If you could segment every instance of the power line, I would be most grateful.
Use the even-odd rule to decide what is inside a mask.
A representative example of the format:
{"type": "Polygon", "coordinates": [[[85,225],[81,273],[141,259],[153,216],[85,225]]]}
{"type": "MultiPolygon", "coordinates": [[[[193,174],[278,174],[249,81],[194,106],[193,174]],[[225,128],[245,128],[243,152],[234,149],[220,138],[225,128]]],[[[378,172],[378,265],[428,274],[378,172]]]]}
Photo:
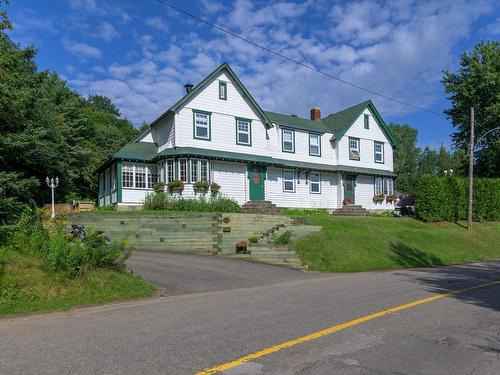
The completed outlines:
{"type": "Polygon", "coordinates": [[[369,93],[394,102],[423,111],[444,117],[443,113],[436,112],[404,101],[393,97],[391,97],[375,91],[345,80],[321,70],[312,65],[301,62],[270,48],[264,46],[247,38],[219,26],[177,7],[169,2],[162,0],[156,0],[157,2],[207,25],[220,31],[243,41],[256,47],[280,57],[283,59],[301,66],[327,77],[333,79],[350,86],[369,93]]]}

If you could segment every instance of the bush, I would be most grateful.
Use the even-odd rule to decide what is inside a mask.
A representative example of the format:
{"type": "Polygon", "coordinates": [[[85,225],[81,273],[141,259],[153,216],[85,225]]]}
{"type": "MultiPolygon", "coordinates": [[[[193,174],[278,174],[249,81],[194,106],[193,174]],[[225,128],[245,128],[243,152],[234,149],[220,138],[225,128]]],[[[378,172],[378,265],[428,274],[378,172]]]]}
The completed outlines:
{"type": "Polygon", "coordinates": [[[193,189],[196,194],[198,192],[203,193],[207,193],[209,189],[210,186],[208,182],[204,181],[200,181],[193,184],[193,189]]]}
{"type": "MultiPolygon", "coordinates": [[[[457,221],[467,219],[468,197],[468,181],[466,178],[450,177],[442,177],[431,175],[425,175],[420,178],[416,188],[416,213],[418,218],[424,221],[434,222],[443,221],[457,221]]],[[[473,203],[473,219],[476,221],[489,220],[500,220],[500,179],[494,179],[474,178],[473,203]]]]}
{"type": "Polygon", "coordinates": [[[108,204],[108,205],[96,207],[95,206],[94,211],[116,211],[116,205],[112,204],[108,204]]]}
{"type": "Polygon", "coordinates": [[[176,192],[181,193],[184,189],[184,183],[180,180],[174,180],[170,182],[169,182],[167,186],[170,193],[176,192]]]}
{"type": "Polygon", "coordinates": [[[290,244],[292,241],[293,232],[291,230],[287,230],[281,234],[277,236],[273,236],[272,241],[274,245],[283,245],[290,244]]]}
{"type": "Polygon", "coordinates": [[[41,210],[36,211],[27,210],[22,214],[13,233],[6,244],[11,250],[25,254],[43,257],[43,266],[50,272],[63,274],[69,277],[74,277],[80,275],[88,268],[118,267],[123,268],[125,260],[130,256],[131,250],[125,241],[109,243],[108,239],[100,232],[89,232],[83,240],[78,238],[73,239],[65,232],[67,226],[53,225],[43,226],[41,210]]]}
{"type": "Polygon", "coordinates": [[[229,198],[219,195],[207,198],[203,195],[198,198],[191,199],[173,196],[162,192],[160,193],[153,193],[147,194],[143,203],[143,208],[149,210],[189,211],[194,212],[239,212],[240,208],[237,202],[229,198]]]}
{"type": "Polygon", "coordinates": [[[248,240],[249,243],[258,243],[262,238],[262,236],[260,235],[253,235],[249,237],[248,240]]]}

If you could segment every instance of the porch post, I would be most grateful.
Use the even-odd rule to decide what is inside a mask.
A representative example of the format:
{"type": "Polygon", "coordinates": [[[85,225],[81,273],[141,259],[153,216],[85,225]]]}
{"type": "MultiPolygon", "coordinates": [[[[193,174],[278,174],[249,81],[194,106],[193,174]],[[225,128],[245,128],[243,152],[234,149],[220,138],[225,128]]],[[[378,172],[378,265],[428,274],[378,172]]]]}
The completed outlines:
{"type": "Polygon", "coordinates": [[[119,160],[117,163],[117,204],[122,202],[122,160],[119,160]]]}

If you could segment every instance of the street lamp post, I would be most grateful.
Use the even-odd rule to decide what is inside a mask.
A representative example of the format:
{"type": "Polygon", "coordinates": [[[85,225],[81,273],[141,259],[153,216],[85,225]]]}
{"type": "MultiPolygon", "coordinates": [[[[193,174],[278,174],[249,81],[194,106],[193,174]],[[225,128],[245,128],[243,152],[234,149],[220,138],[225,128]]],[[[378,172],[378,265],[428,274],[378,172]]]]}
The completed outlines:
{"type": "Polygon", "coordinates": [[[46,177],[46,181],[47,185],[51,188],[51,205],[52,203],[51,210],[51,219],[53,220],[55,217],[55,188],[59,185],[59,181],[58,177],[55,177],[55,180],[52,176],[49,180],[49,177],[46,177]]]}

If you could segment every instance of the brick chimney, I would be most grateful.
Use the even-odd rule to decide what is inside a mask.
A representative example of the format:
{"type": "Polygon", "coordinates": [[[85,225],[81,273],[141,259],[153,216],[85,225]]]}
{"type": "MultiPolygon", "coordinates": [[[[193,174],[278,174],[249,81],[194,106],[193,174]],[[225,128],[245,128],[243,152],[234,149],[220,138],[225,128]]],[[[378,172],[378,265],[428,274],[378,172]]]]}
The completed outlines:
{"type": "Polygon", "coordinates": [[[319,107],[313,107],[310,111],[310,119],[313,120],[320,120],[321,118],[321,111],[319,107]]]}

